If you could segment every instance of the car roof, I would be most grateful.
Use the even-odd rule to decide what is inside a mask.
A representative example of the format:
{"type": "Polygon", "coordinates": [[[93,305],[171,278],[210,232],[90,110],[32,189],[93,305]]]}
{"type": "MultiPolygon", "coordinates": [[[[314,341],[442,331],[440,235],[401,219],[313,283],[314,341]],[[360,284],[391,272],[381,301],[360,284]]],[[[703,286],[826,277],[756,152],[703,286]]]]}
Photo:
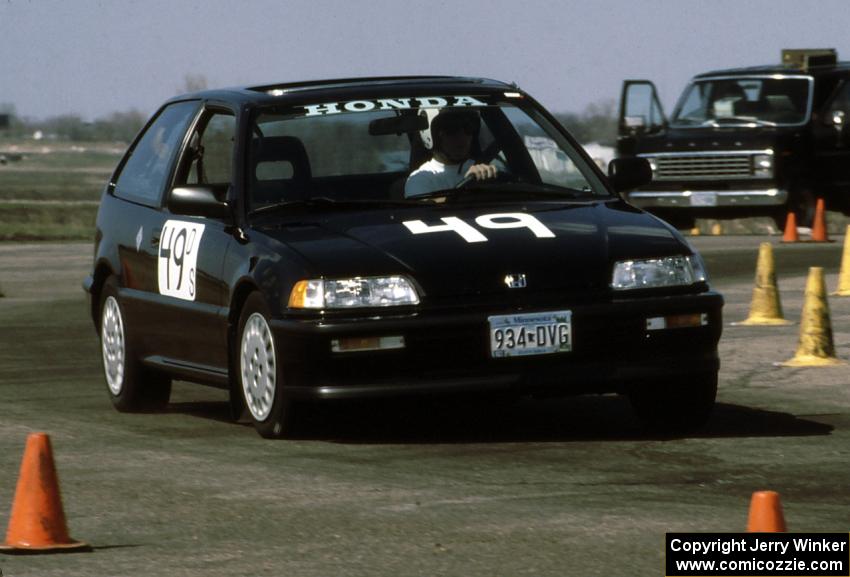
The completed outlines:
{"type": "Polygon", "coordinates": [[[432,90],[436,92],[456,93],[461,92],[492,92],[509,90],[518,91],[517,85],[485,78],[444,76],[382,76],[380,77],[361,77],[290,82],[199,91],[174,97],[169,102],[196,98],[223,101],[238,104],[260,104],[283,103],[287,101],[342,99],[355,99],[362,95],[375,95],[377,90],[382,95],[390,97],[403,95],[411,91],[432,90]]]}
{"type": "Polygon", "coordinates": [[[776,75],[779,74],[791,74],[813,76],[819,76],[827,74],[840,73],[850,73],[850,62],[846,61],[842,61],[834,64],[811,66],[807,68],[777,64],[775,65],[769,65],[723,69],[702,73],[695,76],[694,80],[704,79],[709,77],[728,76],[776,75]]]}

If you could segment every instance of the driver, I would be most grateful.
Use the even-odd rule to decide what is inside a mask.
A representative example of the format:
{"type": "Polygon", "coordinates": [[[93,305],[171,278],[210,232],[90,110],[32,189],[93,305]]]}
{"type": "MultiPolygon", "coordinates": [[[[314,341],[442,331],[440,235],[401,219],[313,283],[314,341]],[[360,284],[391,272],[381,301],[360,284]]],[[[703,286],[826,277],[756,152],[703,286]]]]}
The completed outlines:
{"type": "Polygon", "coordinates": [[[472,157],[477,146],[478,133],[480,126],[480,117],[476,111],[462,108],[443,108],[431,122],[431,133],[433,145],[433,158],[424,163],[409,176],[405,185],[405,197],[409,198],[439,190],[455,188],[465,177],[471,177],[477,180],[495,179],[497,175],[497,167],[491,164],[477,163],[472,157]]]}

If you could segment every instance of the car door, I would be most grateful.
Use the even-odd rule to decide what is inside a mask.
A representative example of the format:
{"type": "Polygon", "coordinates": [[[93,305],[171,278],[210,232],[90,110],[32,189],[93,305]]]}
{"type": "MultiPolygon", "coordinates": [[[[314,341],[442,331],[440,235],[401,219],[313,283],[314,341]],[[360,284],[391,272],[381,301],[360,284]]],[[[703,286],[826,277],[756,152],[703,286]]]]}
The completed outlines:
{"type": "Polygon", "coordinates": [[[197,116],[201,104],[199,100],[169,103],[155,115],[125,155],[108,186],[108,193],[103,197],[98,224],[98,235],[103,236],[100,245],[114,247],[114,268],[119,277],[119,290],[128,328],[138,355],[144,358],[161,351],[162,345],[157,339],[160,323],[157,317],[157,307],[153,296],[158,293],[156,272],[164,197],[172,178],[175,162],[186,136],[188,128],[197,116]]]}
{"type": "MultiPolygon", "coordinates": [[[[158,340],[164,344],[159,362],[184,371],[191,377],[193,372],[204,378],[227,376],[227,309],[229,302],[229,288],[222,278],[223,264],[233,238],[231,220],[188,214],[172,211],[167,200],[158,229],[156,272],[159,315],[158,340]]],[[[191,130],[177,165],[171,190],[198,187],[213,190],[218,200],[225,200],[233,186],[235,141],[237,121],[235,113],[227,108],[208,104],[191,130]]]]}

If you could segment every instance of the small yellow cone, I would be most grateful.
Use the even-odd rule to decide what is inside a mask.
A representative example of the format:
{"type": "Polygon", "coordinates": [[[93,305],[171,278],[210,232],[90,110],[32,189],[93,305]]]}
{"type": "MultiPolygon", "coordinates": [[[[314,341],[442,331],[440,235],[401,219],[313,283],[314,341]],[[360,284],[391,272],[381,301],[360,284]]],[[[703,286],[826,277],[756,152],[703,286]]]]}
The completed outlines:
{"type": "Polygon", "coordinates": [[[822,267],[810,267],[805,292],[805,300],[802,313],[799,344],[795,357],[779,365],[783,366],[796,367],[841,365],[846,364],[835,357],[835,352],[824,278],[824,272],[822,267]]]}
{"type": "Polygon", "coordinates": [[[712,225],[711,230],[711,234],[716,236],[721,235],[723,234],[723,230],[722,226],[720,222],[716,222],[712,225]]]}
{"type": "Polygon", "coordinates": [[[848,225],[845,234],[845,238],[840,270],[838,288],[832,295],[839,296],[850,296],[850,225],[848,225]]]}
{"type": "Polygon", "coordinates": [[[744,321],[732,324],[736,325],[765,326],[788,325],[793,323],[784,319],[776,279],[773,253],[771,244],[767,242],[760,243],[751,307],[749,317],[744,321]]]}

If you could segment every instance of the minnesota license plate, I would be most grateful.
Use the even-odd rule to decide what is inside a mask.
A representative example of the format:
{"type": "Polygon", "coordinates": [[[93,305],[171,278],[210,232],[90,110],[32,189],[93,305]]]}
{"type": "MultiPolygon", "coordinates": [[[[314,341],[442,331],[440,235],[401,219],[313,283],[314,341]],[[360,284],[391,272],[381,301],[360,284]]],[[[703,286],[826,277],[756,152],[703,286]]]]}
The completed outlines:
{"type": "Polygon", "coordinates": [[[493,316],[488,317],[490,334],[491,357],[496,358],[561,353],[571,351],[572,340],[571,327],[571,311],[555,311],[550,312],[493,316]]]}

